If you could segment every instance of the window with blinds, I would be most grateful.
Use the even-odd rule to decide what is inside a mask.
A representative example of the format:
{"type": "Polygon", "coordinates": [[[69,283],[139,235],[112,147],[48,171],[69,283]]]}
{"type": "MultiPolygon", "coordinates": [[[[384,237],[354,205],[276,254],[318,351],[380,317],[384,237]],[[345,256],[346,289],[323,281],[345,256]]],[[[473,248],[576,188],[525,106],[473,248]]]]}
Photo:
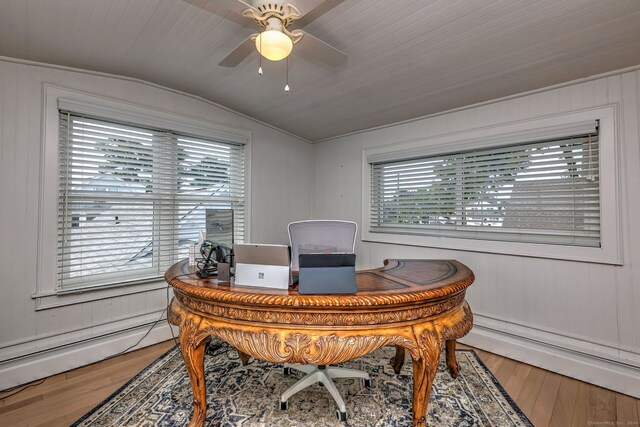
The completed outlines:
{"type": "Polygon", "coordinates": [[[187,246],[197,241],[198,231],[205,228],[206,208],[232,208],[234,212],[236,242],[243,242],[245,194],[244,145],[214,140],[79,115],[60,110],[59,154],[58,269],[58,289],[65,290],[134,282],[161,277],[170,265],[187,256],[187,246]]]}
{"type": "Polygon", "coordinates": [[[558,137],[445,154],[398,160],[371,160],[370,233],[416,234],[435,236],[596,247],[600,246],[599,150],[597,123],[592,123],[590,131],[558,137]]]}

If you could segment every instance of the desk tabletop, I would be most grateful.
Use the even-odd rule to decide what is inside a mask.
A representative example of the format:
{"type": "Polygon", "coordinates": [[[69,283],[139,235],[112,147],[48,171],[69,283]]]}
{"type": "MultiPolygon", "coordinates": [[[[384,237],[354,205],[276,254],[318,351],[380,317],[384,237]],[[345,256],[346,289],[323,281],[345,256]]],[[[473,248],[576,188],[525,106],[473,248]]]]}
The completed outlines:
{"type": "Polygon", "coordinates": [[[301,295],[297,289],[297,285],[290,286],[288,290],[279,290],[255,287],[237,286],[227,283],[219,283],[214,279],[200,279],[196,276],[194,268],[188,266],[187,260],[176,263],[165,273],[165,279],[178,292],[203,301],[229,303],[248,305],[292,306],[301,307],[353,307],[407,304],[433,299],[437,300],[461,293],[474,282],[474,276],[471,270],[463,264],[454,260],[408,260],[393,259],[384,261],[384,266],[376,269],[358,271],[356,275],[357,294],[301,295]]]}

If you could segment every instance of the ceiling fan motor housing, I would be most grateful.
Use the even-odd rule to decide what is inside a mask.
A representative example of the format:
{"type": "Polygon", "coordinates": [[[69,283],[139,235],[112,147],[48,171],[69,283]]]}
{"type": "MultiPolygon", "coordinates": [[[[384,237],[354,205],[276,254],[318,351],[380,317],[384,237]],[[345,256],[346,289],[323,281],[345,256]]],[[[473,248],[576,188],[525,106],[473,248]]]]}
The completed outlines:
{"type": "Polygon", "coordinates": [[[312,18],[304,18],[309,12],[318,10],[321,5],[329,2],[331,8],[336,2],[332,0],[316,0],[307,5],[304,14],[293,4],[286,0],[217,0],[222,4],[226,5],[228,9],[254,21],[262,27],[261,31],[250,35],[218,64],[224,67],[235,67],[252,52],[252,44],[262,56],[273,61],[277,61],[286,58],[291,52],[292,47],[303,39],[309,40],[299,47],[311,56],[315,57],[332,66],[336,66],[344,62],[346,56],[343,52],[296,27],[304,26],[319,16],[317,12],[312,18]],[[289,30],[288,27],[302,17],[304,21],[296,22],[295,29],[289,30]]]}
{"type": "Polygon", "coordinates": [[[300,11],[290,3],[267,0],[256,0],[254,3],[254,7],[260,12],[259,16],[254,10],[246,10],[247,14],[251,17],[260,25],[266,28],[271,18],[278,18],[284,28],[285,28],[292,24],[294,20],[299,18],[301,15],[300,11]]]}

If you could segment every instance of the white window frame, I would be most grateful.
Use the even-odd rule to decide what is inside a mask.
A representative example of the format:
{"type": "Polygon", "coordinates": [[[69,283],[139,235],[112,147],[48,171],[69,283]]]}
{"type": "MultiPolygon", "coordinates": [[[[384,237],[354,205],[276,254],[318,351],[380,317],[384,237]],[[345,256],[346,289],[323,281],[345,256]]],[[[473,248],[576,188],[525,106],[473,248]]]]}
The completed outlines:
{"type": "Polygon", "coordinates": [[[245,241],[250,241],[251,207],[250,179],[251,161],[251,131],[127,102],[45,83],[43,90],[40,178],[40,206],[38,226],[36,291],[31,297],[36,300],[36,310],[40,310],[166,288],[166,282],[162,279],[142,280],[130,283],[113,285],[105,287],[62,291],[57,289],[57,225],[59,169],[59,107],[76,112],[113,120],[134,123],[138,125],[164,129],[168,128],[181,133],[197,135],[212,139],[245,144],[245,241]]]}
{"type": "Polygon", "coordinates": [[[474,129],[432,137],[405,141],[379,147],[364,149],[362,153],[362,241],[448,249],[579,261],[618,265],[622,265],[623,259],[622,252],[619,185],[619,164],[617,136],[616,104],[550,116],[474,129]],[[538,139],[551,129],[592,120],[599,120],[601,246],[596,248],[537,243],[529,243],[406,234],[378,233],[370,232],[371,178],[371,166],[369,162],[370,157],[396,160],[432,156],[453,152],[502,146],[538,139]]]}

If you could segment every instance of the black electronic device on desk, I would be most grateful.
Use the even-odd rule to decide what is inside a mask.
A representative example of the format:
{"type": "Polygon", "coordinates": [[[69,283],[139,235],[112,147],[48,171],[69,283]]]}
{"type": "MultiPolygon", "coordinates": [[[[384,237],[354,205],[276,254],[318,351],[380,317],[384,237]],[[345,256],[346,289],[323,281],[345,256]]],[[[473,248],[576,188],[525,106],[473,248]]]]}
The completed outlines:
{"type": "Polygon", "coordinates": [[[356,294],[356,280],[355,265],[356,255],[352,253],[345,254],[299,254],[299,290],[300,294],[356,294]]]}
{"type": "Polygon", "coordinates": [[[218,244],[209,240],[205,240],[202,244],[200,250],[202,257],[198,262],[199,270],[197,274],[202,278],[215,277],[219,276],[219,267],[224,267],[223,277],[219,277],[220,280],[228,281],[230,273],[229,269],[233,258],[232,248],[222,244],[218,244]]]}

